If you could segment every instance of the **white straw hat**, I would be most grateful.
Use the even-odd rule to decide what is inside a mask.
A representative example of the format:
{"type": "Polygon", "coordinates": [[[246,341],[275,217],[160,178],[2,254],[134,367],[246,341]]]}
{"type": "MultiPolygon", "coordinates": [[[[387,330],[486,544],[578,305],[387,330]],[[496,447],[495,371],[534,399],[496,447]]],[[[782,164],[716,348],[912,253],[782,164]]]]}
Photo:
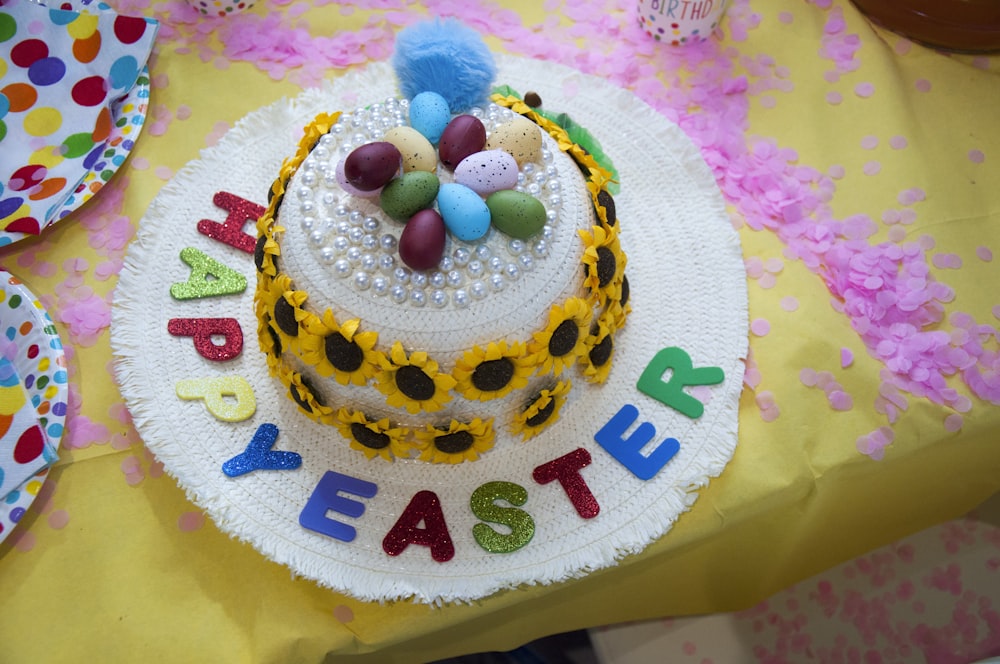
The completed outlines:
{"type": "MultiPolygon", "coordinates": [[[[178,172],[151,204],[128,253],[115,296],[111,333],[121,389],[142,439],[194,501],[223,529],[306,578],[363,600],[469,601],[524,584],[549,584],[612,565],[663,535],[696,498],[696,491],[723,470],[736,448],[738,403],[747,348],[747,298],[742,254],[714,178],[695,146],[682,131],[629,92],[559,65],[498,55],[498,82],[539,93],[547,109],[567,112],[598,139],[619,170],[621,189],[615,199],[628,266],[632,313],[617,337],[614,365],[605,385],[566,405],[558,421],[524,445],[496,447],[477,461],[454,466],[409,460],[367,459],[345,443],[336,429],[306,420],[268,369],[257,344],[253,300],[255,270],[252,255],[198,232],[199,220],[224,220],[227,213],[212,202],[218,192],[227,192],[262,207],[283,160],[294,152],[303,128],[316,114],[350,109],[399,94],[388,63],[373,65],[249,114],[217,144],[178,172]],[[168,331],[171,319],[235,318],[244,338],[241,352],[228,359],[210,361],[196,351],[192,337],[168,331]],[[226,295],[181,300],[171,296],[171,285],[187,283],[193,272],[181,253],[211,258],[247,279],[247,289],[226,295]],[[474,494],[481,505],[517,508],[509,522],[534,531],[529,542],[508,553],[492,553],[477,540],[473,530],[484,521],[469,506],[474,494]],[[682,363],[689,356],[694,368],[716,367],[722,382],[687,389],[704,407],[700,417],[682,413],[684,404],[656,392],[665,379],[683,374],[682,363]],[[197,393],[218,389],[220,378],[248,385],[256,405],[252,417],[231,423],[220,418],[225,402],[213,413],[197,393]],[[332,537],[299,524],[305,510],[306,519],[325,519],[345,537],[332,537]],[[250,459],[246,474],[223,473],[224,463],[250,459]],[[444,546],[443,532],[454,548],[445,561],[435,560],[435,547],[444,546]],[[400,516],[443,514],[443,523],[433,519],[404,524],[400,516]],[[631,448],[647,433],[643,421],[655,428],[655,437],[640,450],[631,448]],[[257,468],[269,458],[278,469],[257,468]],[[523,488],[520,498],[510,492],[510,484],[523,488]]],[[[494,521],[490,529],[502,536],[510,530],[494,521]]]]}

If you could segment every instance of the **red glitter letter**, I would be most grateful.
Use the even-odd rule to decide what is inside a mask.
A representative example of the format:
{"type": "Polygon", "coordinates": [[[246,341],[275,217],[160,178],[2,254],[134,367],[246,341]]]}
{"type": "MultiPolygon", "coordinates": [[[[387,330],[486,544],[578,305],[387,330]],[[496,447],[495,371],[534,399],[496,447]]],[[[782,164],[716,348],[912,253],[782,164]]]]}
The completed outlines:
{"type": "Polygon", "coordinates": [[[401,554],[409,544],[417,544],[430,547],[432,558],[438,562],[447,562],[454,556],[454,546],[446,525],[438,496],[433,491],[423,490],[417,493],[384,539],[383,548],[386,553],[393,556],[401,554]],[[417,528],[422,520],[425,528],[417,528]]]}
{"type": "Polygon", "coordinates": [[[214,361],[225,361],[235,358],[241,353],[243,344],[243,337],[241,328],[237,320],[232,318],[173,318],[168,321],[168,332],[174,336],[192,336],[195,349],[201,355],[207,359],[214,361]],[[225,341],[221,345],[214,343],[211,337],[214,335],[224,336],[225,341]]]}
{"type": "Polygon", "coordinates": [[[256,222],[265,211],[264,207],[230,193],[222,191],[216,193],[213,199],[214,204],[228,211],[228,215],[224,223],[203,219],[198,222],[197,230],[204,235],[250,254],[254,252],[256,244],[256,236],[245,233],[242,229],[247,221],[256,222]]]}
{"type": "Polygon", "coordinates": [[[533,479],[540,484],[546,484],[554,480],[558,480],[578,513],[582,518],[587,519],[597,516],[600,510],[599,505],[579,471],[591,463],[591,456],[585,448],[579,448],[569,453],[535,468],[533,472],[533,479]]]}

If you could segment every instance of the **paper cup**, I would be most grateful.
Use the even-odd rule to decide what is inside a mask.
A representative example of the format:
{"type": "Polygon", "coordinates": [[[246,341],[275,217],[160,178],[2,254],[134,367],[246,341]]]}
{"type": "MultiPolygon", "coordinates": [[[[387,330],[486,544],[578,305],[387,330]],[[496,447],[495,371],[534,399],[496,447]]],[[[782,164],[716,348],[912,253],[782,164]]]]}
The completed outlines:
{"type": "Polygon", "coordinates": [[[702,42],[708,39],[721,20],[725,10],[726,0],[637,0],[638,20],[644,31],[656,40],[666,42],[672,45],[683,45],[702,42]]]}

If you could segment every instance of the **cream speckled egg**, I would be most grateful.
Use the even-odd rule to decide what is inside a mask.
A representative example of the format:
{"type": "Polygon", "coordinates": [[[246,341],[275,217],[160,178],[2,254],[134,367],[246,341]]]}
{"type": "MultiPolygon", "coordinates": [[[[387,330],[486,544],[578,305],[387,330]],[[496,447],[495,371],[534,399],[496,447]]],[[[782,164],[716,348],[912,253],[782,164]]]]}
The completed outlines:
{"type": "Polygon", "coordinates": [[[531,121],[520,116],[516,116],[515,118],[496,127],[487,139],[485,150],[502,149],[514,157],[518,165],[522,166],[526,163],[540,161],[542,142],[541,129],[531,121]]]}
{"type": "Polygon", "coordinates": [[[433,146],[428,139],[415,129],[405,126],[397,126],[386,131],[382,140],[392,144],[398,149],[402,156],[404,172],[418,171],[435,172],[437,167],[437,154],[433,146]]]}

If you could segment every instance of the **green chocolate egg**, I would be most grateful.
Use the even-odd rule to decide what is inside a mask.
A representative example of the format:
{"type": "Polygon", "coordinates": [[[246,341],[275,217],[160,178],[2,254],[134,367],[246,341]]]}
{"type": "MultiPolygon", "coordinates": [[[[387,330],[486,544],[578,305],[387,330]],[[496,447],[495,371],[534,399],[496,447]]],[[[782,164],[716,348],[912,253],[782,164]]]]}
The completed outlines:
{"type": "Polygon", "coordinates": [[[383,188],[379,198],[380,205],[383,211],[392,218],[401,222],[405,222],[417,212],[432,205],[438,193],[439,181],[434,173],[423,171],[410,171],[391,181],[383,188]]]}
{"type": "Polygon", "coordinates": [[[486,204],[490,211],[492,225],[502,232],[512,237],[525,240],[541,231],[546,221],[546,210],[544,206],[539,200],[528,194],[514,190],[503,190],[491,194],[486,200],[486,204]]]}

